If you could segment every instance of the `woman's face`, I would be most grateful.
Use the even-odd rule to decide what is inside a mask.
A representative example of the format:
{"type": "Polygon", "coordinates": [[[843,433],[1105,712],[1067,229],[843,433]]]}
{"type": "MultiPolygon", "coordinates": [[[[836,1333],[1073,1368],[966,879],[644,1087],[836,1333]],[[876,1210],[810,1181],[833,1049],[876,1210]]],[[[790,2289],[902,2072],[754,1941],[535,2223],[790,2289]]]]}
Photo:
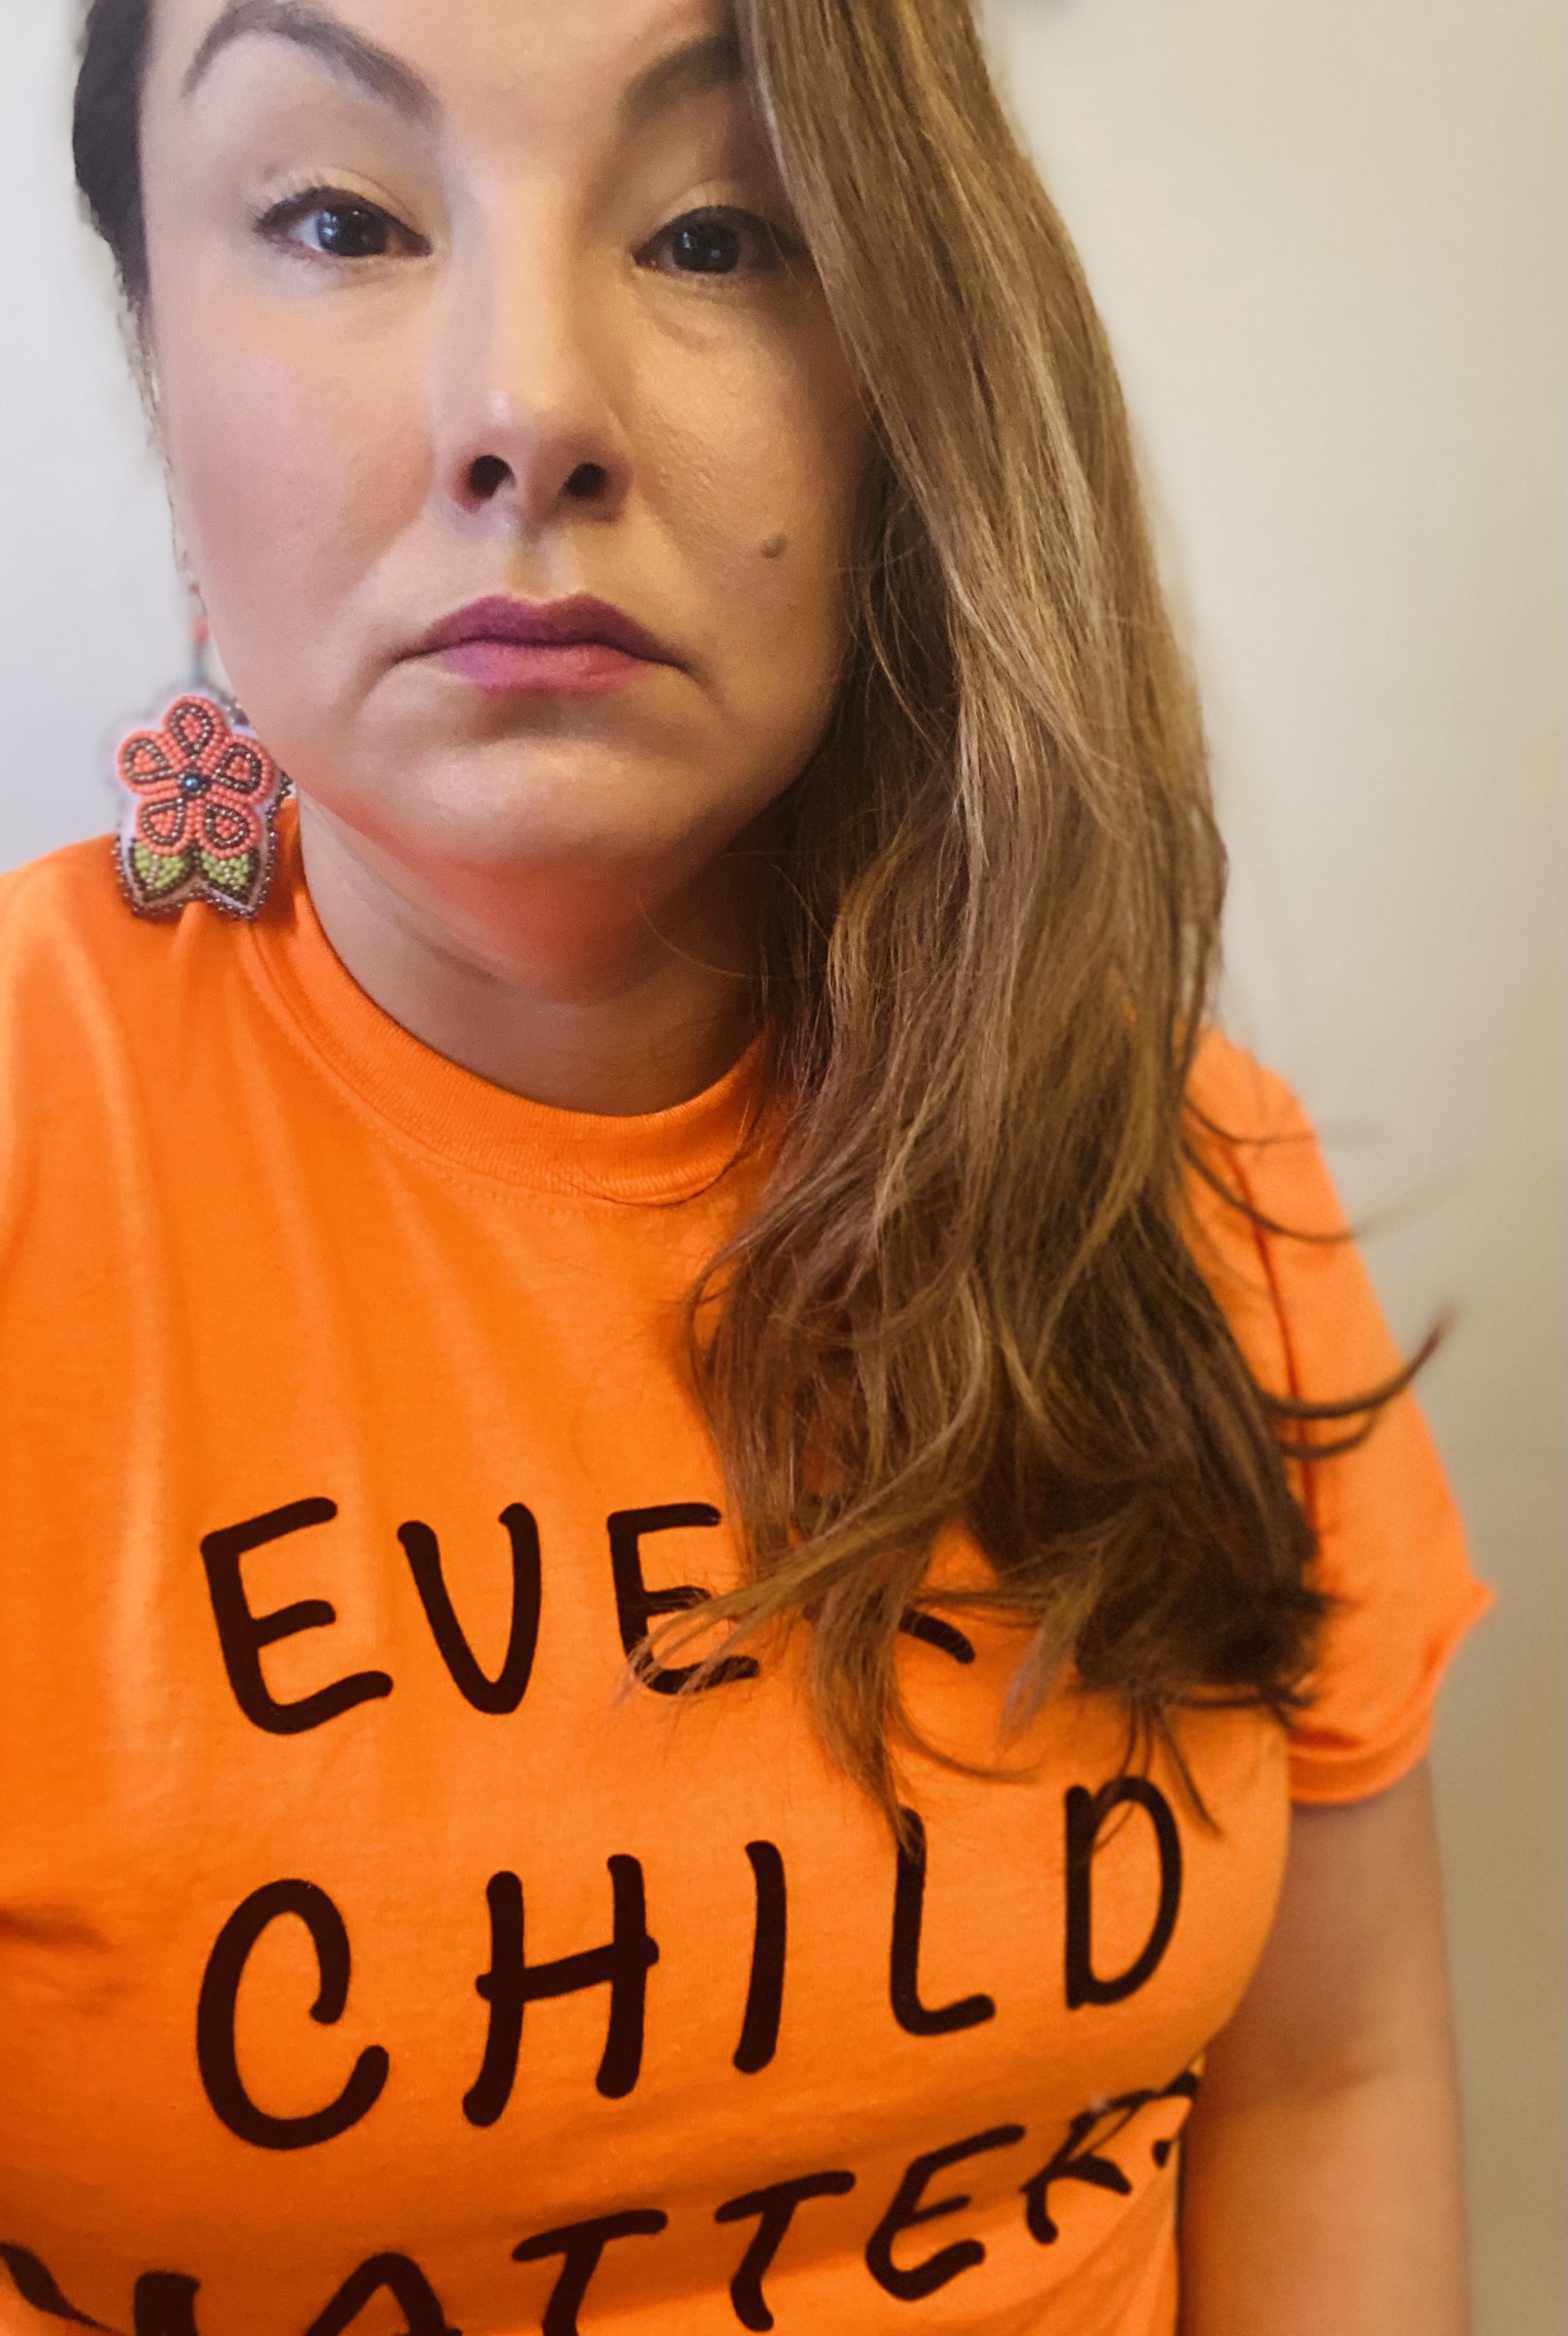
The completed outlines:
{"type": "MultiPolygon", "coordinates": [[[[723,8],[705,0],[158,0],[142,129],[152,355],[179,524],[229,674],[253,723],[307,797],[417,885],[543,864],[642,867],[657,893],[708,862],[788,786],[823,730],[845,647],[842,581],[868,432],[833,329],[751,119],[723,8]],[[460,615],[499,595],[522,612],[589,595],[642,629],[641,649],[508,641],[505,614],[460,615]],[[433,629],[458,614],[444,648],[433,629]]],[[[602,613],[565,608],[565,633],[616,633],[602,613]]]]}

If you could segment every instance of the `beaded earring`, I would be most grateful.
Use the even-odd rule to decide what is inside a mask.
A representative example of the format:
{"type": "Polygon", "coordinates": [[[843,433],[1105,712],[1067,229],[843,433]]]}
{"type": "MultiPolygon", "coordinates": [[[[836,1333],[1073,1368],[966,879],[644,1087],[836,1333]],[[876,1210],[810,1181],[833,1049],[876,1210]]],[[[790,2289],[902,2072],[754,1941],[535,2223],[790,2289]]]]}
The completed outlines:
{"type": "Polygon", "coordinates": [[[290,784],[252,731],[231,695],[209,676],[209,628],[193,597],[191,681],[167,704],[155,724],[128,732],[115,752],[115,774],[124,798],[114,842],[117,871],[129,906],[141,915],[171,916],[197,900],[235,917],[254,919],[266,899],[276,862],[276,814],[290,784]]]}

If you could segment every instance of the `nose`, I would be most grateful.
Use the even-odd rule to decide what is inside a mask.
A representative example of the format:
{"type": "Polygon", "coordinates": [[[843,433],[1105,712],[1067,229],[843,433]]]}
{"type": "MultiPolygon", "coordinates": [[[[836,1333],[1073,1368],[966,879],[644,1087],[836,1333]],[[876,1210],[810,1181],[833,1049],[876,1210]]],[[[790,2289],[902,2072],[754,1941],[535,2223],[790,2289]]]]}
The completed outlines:
{"type": "Polygon", "coordinates": [[[617,324],[613,274],[580,250],[567,221],[555,219],[542,205],[520,202],[453,261],[431,365],[431,401],[439,490],[450,506],[467,518],[496,513],[523,539],[536,539],[571,521],[609,521],[623,510],[632,474],[628,431],[614,385],[628,374],[617,324]]]}

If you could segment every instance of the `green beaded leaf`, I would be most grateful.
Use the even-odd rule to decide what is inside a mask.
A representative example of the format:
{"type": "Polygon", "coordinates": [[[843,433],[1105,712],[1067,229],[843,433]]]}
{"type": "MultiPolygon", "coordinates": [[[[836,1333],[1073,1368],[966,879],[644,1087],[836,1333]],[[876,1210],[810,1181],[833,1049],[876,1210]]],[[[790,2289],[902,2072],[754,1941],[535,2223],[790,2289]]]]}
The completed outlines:
{"type": "Polygon", "coordinates": [[[131,856],[135,873],[149,893],[157,896],[168,893],[183,881],[188,872],[187,854],[183,853],[168,854],[156,852],[139,841],[133,844],[131,856]]]}
{"type": "Polygon", "coordinates": [[[256,855],[250,852],[232,856],[219,856],[203,850],[199,856],[202,871],[209,881],[228,898],[238,902],[247,901],[255,873],[256,855]]]}

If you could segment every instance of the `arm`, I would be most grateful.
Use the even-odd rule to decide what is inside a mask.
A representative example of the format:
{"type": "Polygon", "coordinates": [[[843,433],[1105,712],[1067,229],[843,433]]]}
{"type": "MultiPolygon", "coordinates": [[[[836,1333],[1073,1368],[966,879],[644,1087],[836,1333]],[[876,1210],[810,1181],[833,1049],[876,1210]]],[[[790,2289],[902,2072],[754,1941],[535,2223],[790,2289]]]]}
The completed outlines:
{"type": "Polygon", "coordinates": [[[1469,2321],[1458,2117],[1439,1870],[1429,1776],[1425,1764],[1384,1794],[1346,1807],[1296,1809],[1281,1903],[1268,1946],[1242,2005],[1212,2046],[1187,2135],[1182,2218],[1183,2336],[1468,2336],[1469,2321]]]}

